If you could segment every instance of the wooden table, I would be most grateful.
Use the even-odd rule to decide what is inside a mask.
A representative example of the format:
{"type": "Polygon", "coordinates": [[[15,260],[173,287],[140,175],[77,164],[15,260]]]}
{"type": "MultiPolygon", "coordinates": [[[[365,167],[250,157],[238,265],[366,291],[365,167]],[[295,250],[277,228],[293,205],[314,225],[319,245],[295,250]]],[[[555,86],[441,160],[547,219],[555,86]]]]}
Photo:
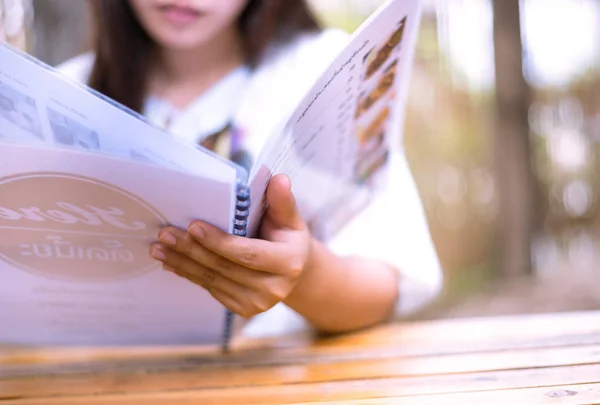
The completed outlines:
{"type": "Polygon", "coordinates": [[[394,324],[347,336],[320,340],[298,337],[274,341],[265,340],[236,342],[233,353],[223,357],[206,348],[167,349],[163,348],[92,350],[21,350],[5,348],[0,351],[0,404],[81,405],[90,404],[107,405],[270,404],[309,403],[313,405],[331,403],[348,405],[365,404],[600,404],[600,311],[565,314],[394,324]]]}

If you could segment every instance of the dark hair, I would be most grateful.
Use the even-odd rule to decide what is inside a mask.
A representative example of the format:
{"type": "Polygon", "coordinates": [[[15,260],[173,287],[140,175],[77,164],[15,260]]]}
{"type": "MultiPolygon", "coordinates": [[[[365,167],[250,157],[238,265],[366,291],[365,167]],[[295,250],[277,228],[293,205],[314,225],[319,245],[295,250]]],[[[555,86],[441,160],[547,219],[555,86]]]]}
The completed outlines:
{"type": "MultiPolygon", "coordinates": [[[[146,93],[147,80],[155,44],[139,23],[128,1],[124,0],[90,0],[95,26],[93,47],[95,52],[95,61],[88,83],[92,88],[135,111],[140,112],[146,93]]],[[[241,15],[238,22],[244,43],[247,61],[251,65],[256,65],[268,47],[276,41],[288,41],[301,32],[318,30],[319,26],[315,18],[304,0],[250,0],[241,15]]]]}

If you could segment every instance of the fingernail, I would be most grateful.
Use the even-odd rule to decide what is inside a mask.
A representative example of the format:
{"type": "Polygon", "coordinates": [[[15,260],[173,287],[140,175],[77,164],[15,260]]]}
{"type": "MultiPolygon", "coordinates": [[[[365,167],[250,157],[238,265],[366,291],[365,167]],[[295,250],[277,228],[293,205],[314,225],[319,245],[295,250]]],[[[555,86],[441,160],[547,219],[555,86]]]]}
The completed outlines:
{"type": "Polygon", "coordinates": [[[286,182],[287,182],[286,187],[290,192],[292,188],[292,183],[290,178],[287,176],[284,177],[286,182]]]}
{"type": "Polygon", "coordinates": [[[196,238],[201,239],[204,237],[204,232],[202,228],[198,225],[192,225],[189,229],[189,233],[196,238]]]}
{"type": "Polygon", "coordinates": [[[165,244],[170,246],[174,246],[177,242],[175,236],[171,233],[167,231],[166,232],[162,232],[159,236],[159,240],[165,244]]]}
{"type": "Polygon", "coordinates": [[[155,259],[159,261],[163,261],[166,260],[166,256],[164,252],[161,248],[157,246],[153,246],[151,250],[151,256],[155,259]]]}
{"type": "Polygon", "coordinates": [[[169,266],[165,264],[163,264],[163,269],[166,271],[174,273],[176,272],[174,268],[169,266]]]}

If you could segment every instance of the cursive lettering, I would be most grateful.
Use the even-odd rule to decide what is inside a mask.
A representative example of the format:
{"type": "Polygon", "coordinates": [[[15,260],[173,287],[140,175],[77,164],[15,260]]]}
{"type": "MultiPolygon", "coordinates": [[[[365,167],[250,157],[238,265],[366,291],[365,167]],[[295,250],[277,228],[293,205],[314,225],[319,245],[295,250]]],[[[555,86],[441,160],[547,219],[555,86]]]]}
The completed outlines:
{"type": "Polygon", "coordinates": [[[36,207],[29,208],[22,208],[21,211],[23,215],[24,219],[27,219],[39,222],[44,222],[47,218],[56,222],[68,224],[74,224],[78,222],[77,218],[61,211],[55,210],[49,210],[44,213],[40,208],[36,207]]]}
{"type": "Polygon", "coordinates": [[[85,209],[69,203],[60,202],[56,204],[61,210],[50,209],[45,211],[37,207],[11,209],[4,207],[0,207],[0,219],[13,221],[28,220],[38,222],[44,222],[47,220],[54,222],[66,224],[75,224],[80,223],[95,226],[100,226],[106,224],[120,229],[136,231],[146,229],[147,225],[141,221],[137,221],[127,222],[125,218],[125,212],[118,208],[112,207],[104,209],[95,206],[89,205],[85,209]]]}
{"type": "Polygon", "coordinates": [[[41,215],[41,211],[39,208],[35,207],[30,207],[32,208],[21,208],[20,211],[22,214],[24,219],[26,219],[38,222],[44,222],[45,218],[41,215]]]}
{"type": "Polygon", "coordinates": [[[122,229],[137,230],[145,229],[146,225],[140,221],[135,221],[128,225],[118,218],[124,215],[124,211],[114,207],[107,209],[103,209],[88,205],[88,208],[91,210],[101,218],[107,223],[122,229]]]}
{"type": "Polygon", "coordinates": [[[57,210],[48,210],[46,213],[47,217],[50,219],[60,223],[70,224],[74,224],[78,222],[78,218],[74,216],[64,212],[57,210]]]}
{"type": "Polygon", "coordinates": [[[0,219],[14,220],[18,220],[22,217],[18,212],[11,210],[7,208],[0,207],[0,219]]]}
{"type": "Polygon", "coordinates": [[[94,215],[81,208],[69,203],[61,202],[56,203],[60,208],[64,209],[73,213],[79,214],[84,219],[80,219],[80,222],[85,224],[97,226],[102,224],[102,221],[94,215]]]}

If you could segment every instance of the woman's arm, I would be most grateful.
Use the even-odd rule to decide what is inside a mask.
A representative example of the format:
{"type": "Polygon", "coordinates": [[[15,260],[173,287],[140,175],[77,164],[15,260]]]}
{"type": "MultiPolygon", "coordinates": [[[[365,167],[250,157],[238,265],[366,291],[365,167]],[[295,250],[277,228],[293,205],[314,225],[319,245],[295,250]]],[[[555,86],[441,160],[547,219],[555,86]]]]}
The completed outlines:
{"type": "Polygon", "coordinates": [[[313,239],[311,259],[296,286],[284,301],[285,304],[299,313],[318,330],[328,333],[338,333],[356,330],[386,321],[393,315],[398,298],[399,272],[387,264],[379,261],[362,258],[357,256],[341,257],[332,252],[318,241],[313,239]]]}

